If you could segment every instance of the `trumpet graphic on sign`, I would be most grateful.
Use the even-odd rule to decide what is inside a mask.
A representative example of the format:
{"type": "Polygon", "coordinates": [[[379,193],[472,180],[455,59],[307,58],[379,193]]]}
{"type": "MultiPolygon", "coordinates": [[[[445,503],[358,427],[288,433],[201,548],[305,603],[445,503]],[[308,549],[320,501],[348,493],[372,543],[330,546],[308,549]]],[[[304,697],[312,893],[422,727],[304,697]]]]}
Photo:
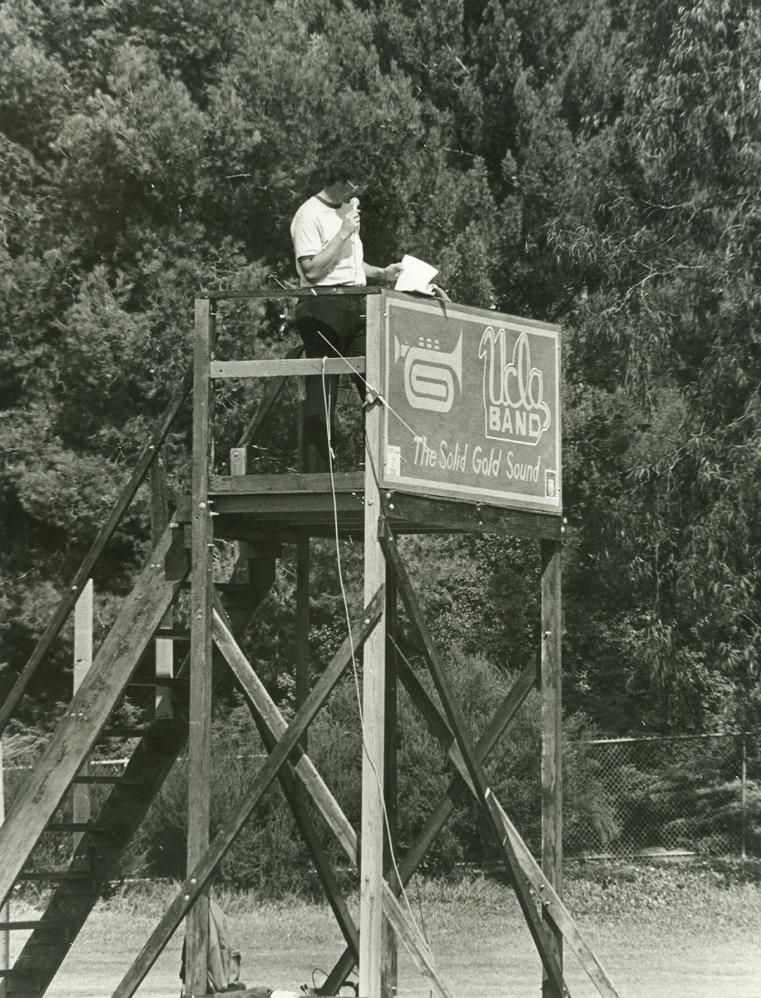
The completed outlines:
{"type": "Polygon", "coordinates": [[[394,362],[404,359],[404,384],[407,401],[413,408],[445,413],[450,411],[455,397],[455,377],[461,395],[462,391],[462,330],[456,345],[450,352],[441,351],[438,339],[420,337],[416,347],[402,342],[394,335],[394,362]]]}

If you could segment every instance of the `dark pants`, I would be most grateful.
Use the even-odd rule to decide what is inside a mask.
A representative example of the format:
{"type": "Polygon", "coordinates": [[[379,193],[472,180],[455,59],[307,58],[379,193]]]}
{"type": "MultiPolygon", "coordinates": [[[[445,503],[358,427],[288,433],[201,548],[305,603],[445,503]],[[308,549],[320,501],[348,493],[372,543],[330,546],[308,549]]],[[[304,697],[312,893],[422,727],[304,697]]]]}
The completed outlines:
{"type": "MultiPolygon", "coordinates": [[[[304,344],[306,357],[364,356],[366,337],[366,298],[362,296],[316,296],[299,301],[296,310],[296,326],[304,344]]],[[[322,375],[306,377],[306,394],[304,420],[305,471],[312,473],[328,471],[330,458],[326,418],[326,408],[329,414],[332,435],[339,380],[339,375],[325,375],[325,394],[322,375]]],[[[361,378],[351,376],[364,402],[365,386],[361,378]]]]}

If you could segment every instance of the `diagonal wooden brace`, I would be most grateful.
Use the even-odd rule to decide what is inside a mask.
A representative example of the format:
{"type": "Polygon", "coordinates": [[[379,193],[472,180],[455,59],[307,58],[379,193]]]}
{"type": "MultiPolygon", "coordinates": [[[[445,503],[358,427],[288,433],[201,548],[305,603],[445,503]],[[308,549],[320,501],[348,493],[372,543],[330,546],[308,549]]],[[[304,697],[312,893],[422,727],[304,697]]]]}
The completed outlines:
{"type": "MultiPolygon", "coordinates": [[[[509,839],[523,873],[541,900],[542,905],[559,929],[603,998],[619,998],[618,993],[599,960],[584,939],[573,919],[512,823],[495,797],[490,795],[490,808],[501,823],[509,839]]],[[[423,709],[426,717],[436,717],[436,723],[431,725],[431,729],[449,749],[449,755],[459,774],[452,783],[464,792],[466,788],[474,791],[464,761],[456,745],[452,745],[453,736],[441,711],[417,679],[412,683],[406,673],[411,673],[409,666],[405,664],[399,668],[400,677],[407,687],[415,703],[423,709]]],[[[400,867],[403,883],[407,865],[407,858],[415,848],[414,843],[400,867]]],[[[476,747],[476,755],[481,762],[484,756],[482,746],[486,733],[476,747]]],[[[493,726],[493,722],[487,727],[487,733],[493,726]]],[[[535,673],[535,666],[530,666],[531,670],[535,673]]]]}
{"type": "MultiPolygon", "coordinates": [[[[403,883],[407,882],[445,822],[468,791],[473,792],[473,787],[459,749],[444,717],[408,665],[403,663],[398,666],[400,679],[414,703],[420,710],[425,701],[429,706],[426,716],[431,716],[436,713],[448,734],[445,740],[449,757],[457,771],[441,799],[403,858],[399,870],[403,883]]],[[[478,762],[483,764],[495,747],[535,684],[537,675],[536,663],[532,662],[523,671],[487,726],[475,747],[475,756],[478,762]]]]}
{"type": "Polygon", "coordinates": [[[477,799],[488,824],[492,827],[507,865],[518,900],[547,974],[553,982],[559,995],[567,993],[560,966],[553,949],[554,942],[531,897],[529,885],[518,863],[509,837],[505,835],[501,821],[493,810],[493,799],[485,770],[477,758],[458,706],[450,691],[444,668],[427,627],[425,619],[410,583],[396,544],[385,517],[379,523],[379,539],[389,566],[396,580],[399,592],[410,620],[417,631],[423,647],[425,658],[445,712],[450,727],[458,745],[477,799]]]}
{"type": "MultiPolygon", "coordinates": [[[[221,614],[214,611],[214,638],[217,645],[273,738],[281,739],[287,727],[284,719],[229,631],[221,614]]],[[[357,834],[300,744],[296,744],[290,756],[295,760],[294,773],[313,801],[355,867],[359,867],[359,851],[357,834]]],[[[445,998],[451,998],[451,994],[437,969],[432,955],[425,941],[400,905],[388,884],[384,880],[382,901],[384,913],[407,949],[417,968],[430,985],[445,998]]]]}
{"type": "MultiPolygon", "coordinates": [[[[401,885],[406,885],[437,836],[454,811],[458,803],[471,787],[460,774],[454,776],[447,789],[397,867],[401,885]]],[[[482,762],[487,758],[534,686],[537,672],[535,663],[531,663],[522,673],[498,709],[482,735],[476,747],[477,758],[482,762]]],[[[354,966],[351,950],[346,949],[325,981],[324,990],[325,994],[335,994],[351,972],[354,966]]],[[[420,706],[423,696],[432,703],[422,685],[401,656],[396,660],[399,677],[416,705],[420,706]]],[[[446,745],[455,741],[442,715],[441,722],[432,733],[447,731],[446,745]]],[[[461,760],[456,744],[451,751],[461,760]]],[[[427,712],[426,719],[433,716],[432,712],[427,712]]]]}
{"type": "Polygon", "coordinates": [[[619,994],[601,963],[587,943],[567,909],[496,798],[492,798],[496,812],[503,826],[505,834],[509,837],[518,860],[527,878],[540,898],[543,906],[562,933],[565,940],[577,957],[601,996],[605,998],[620,998],[619,994]]]}
{"type": "Polygon", "coordinates": [[[385,587],[381,586],[364,611],[360,620],[338,650],[302,706],[258,773],[251,792],[220,831],[186,880],[182,890],[175,898],[113,994],[113,998],[131,998],[181,922],[211,880],[217,868],[249,817],[308,727],[325,702],[351,660],[352,650],[360,649],[375,627],[382,614],[385,600],[385,587]]]}
{"type": "MultiPolygon", "coordinates": [[[[313,822],[298,795],[293,763],[290,759],[278,775],[285,798],[289,805],[328,901],[349,948],[357,960],[359,955],[358,931],[347,905],[341,893],[336,877],[313,822]]],[[[239,668],[244,668],[240,660],[245,656],[231,653],[230,642],[234,641],[232,625],[226,613],[219,595],[215,592],[213,637],[226,659],[234,658],[236,665],[232,668],[236,675],[239,668]]],[[[240,683],[266,751],[271,754],[279,739],[264,720],[250,691],[248,683],[240,683]]],[[[251,671],[249,662],[245,661],[245,666],[251,671]]]]}

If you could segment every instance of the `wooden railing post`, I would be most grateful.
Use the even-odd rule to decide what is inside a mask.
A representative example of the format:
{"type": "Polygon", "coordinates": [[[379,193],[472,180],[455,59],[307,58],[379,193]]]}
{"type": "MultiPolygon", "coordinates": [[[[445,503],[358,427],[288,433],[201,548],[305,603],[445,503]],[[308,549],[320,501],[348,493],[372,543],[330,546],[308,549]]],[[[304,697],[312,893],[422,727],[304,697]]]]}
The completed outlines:
{"type": "MultiPolygon", "coordinates": [[[[163,445],[150,470],[151,500],[151,529],[152,543],[154,548],[164,533],[168,524],[168,513],[166,445],[163,445]]],[[[157,638],[155,642],[155,675],[157,679],[172,679],[174,675],[174,644],[171,639],[157,638]]],[[[169,720],[174,716],[169,689],[157,685],[154,704],[155,717],[169,720]]],[[[175,614],[171,608],[162,621],[162,627],[172,629],[175,614]]]]}
{"type": "MultiPolygon", "coordinates": [[[[562,621],[561,602],[561,546],[559,542],[543,540],[541,544],[541,624],[542,628],[541,661],[542,792],[542,871],[558,895],[562,898],[562,691],[561,654],[562,621]]],[[[552,933],[555,955],[562,972],[562,934],[545,909],[543,913],[552,933]]],[[[545,972],[542,983],[542,998],[562,998],[553,982],[545,972]]]]}
{"type": "MultiPolygon", "coordinates": [[[[75,605],[74,637],[73,693],[76,693],[92,664],[93,656],[93,580],[89,579],[75,605]]],[[[72,789],[73,805],[73,823],[88,823],[91,815],[89,786],[81,784],[75,784],[72,789]]],[[[76,853],[84,833],[73,833],[73,852],[76,853]]],[[[88,764],[85,760],[78,775],[88,776],[88,764]]]]}
{"type": "MultiPolygon", "coordinates": [[[[207,852],[209,844],[210,789],[211,785],[212,625],[213,572],[214,557],[212,520],[208,502],[208,485],[211,461],[211,430],[212,408],[211,383],[209,375],[214,317],[210,299],[196,299],[195,312],[193,414],[192,516],[191,653],[188,785],[188,828],[187,869],[191,872],[207,852]]],[[[188,914],[186,924],[186,965],[185,988],[188,995],[205,995],[207,991],[208,937],[208,893],[202,890],[188,914]]]]}

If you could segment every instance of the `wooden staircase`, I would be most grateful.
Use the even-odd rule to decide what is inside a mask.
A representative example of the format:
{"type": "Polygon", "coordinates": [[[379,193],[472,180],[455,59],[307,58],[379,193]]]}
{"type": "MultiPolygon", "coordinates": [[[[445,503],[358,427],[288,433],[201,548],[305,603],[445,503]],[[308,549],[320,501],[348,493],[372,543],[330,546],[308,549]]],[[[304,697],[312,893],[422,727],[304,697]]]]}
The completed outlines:
{"type": "MultiPolygon", "coordinates": [[[[17,885],[31,881],[51,885],[52,891],[40,919],[0,922],[0,930],[31,931],[12,968],[0,971],[7,998],[39,998],[45,993],[105,886],[117,875],[120,860],[173,765],[187,744],[189,728],[187,702],[189,663],[186,659],[173,680],[134,679],[154,638],[172,639],[184,656],[188,648],[186,632],[162,627],[163,618],[186,583],[191,561],[184,545],[184,531],[175,525],[166,529],[54,734],[0,830],[0,909],[17,885]],[[137,688],[155,689],[157,685],[170,686],[174,708],[171,719],[156,717],[128,726],[115,719],[125,694],[137,688]],[[86,772],[86,759],[103,738],[125,740],[119,752],[130,759],[120,776],[97,776],[86,772]],[[70,788],[81,783],[108,788],[103,801],[87,822],[64,820],[70,788]],[[53,835],[73,835],[75,844],[68,863],[57,869],[34,867],[35,852],[53,835]]],[[[236,630],[244,630],[275,578],[275,558],[252,559],[249,582],[236,582],[228,594],[236,630]]],[[[229,672],[220,659],[214,661],[213,683],[229,672]]]]}

